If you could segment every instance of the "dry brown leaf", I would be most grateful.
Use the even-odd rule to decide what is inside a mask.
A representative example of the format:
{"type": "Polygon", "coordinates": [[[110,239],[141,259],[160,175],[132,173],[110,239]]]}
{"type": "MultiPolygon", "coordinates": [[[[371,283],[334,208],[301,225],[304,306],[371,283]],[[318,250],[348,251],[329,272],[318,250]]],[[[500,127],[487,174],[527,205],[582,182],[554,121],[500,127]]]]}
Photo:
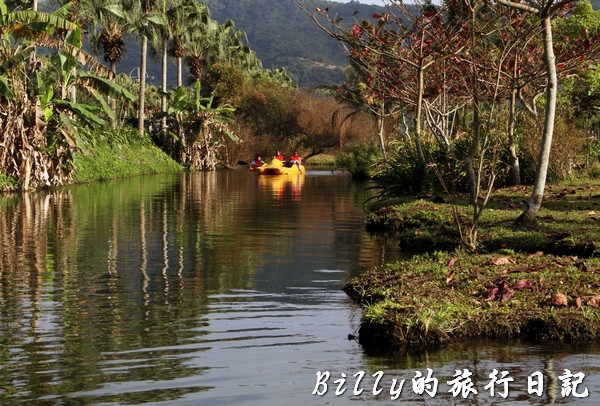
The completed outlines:
{"type": "Polygon", "coordinates": [[[501,301],[503,302],[511,298],[515,293],[512,289],[508,288],[506,288],[503,292],[501,297],[501,301]]]}
{"type": "Polygon", "coordinates": [[[600,304],[600,295],[594,295],[588,299],[588,304],[593,307],[598,307],[600,304]]]}
{"type": "Polygon", "coordinates": [[[513,287],[513,289],[518,291],[531,288],[533,286],[532,283],[526,280],[518,280],[513,287]]]}
{"type": "Polygon", "coordinates": [[[583,300],[580,296],[576,298],[576,308],[579,309],[581,308],[583,300]]]}
{"type": "Polygon", "coordinates": [[[456,273],[455,270],[453,270],[447,275],[446,279],[446,283],[449,284],[454,278],[456,273]]]}
{"type": "Polygon", "coordinates": [[[538,257],[544,255],[544,252],[542,251],[538,251],[534,253],[528,255],[529,258],[536,257],[538,257]]]}
{"type": "Polygon", "coordinates": [[[508,257],[499,257],[501,258],[492,259],[490,262],[491,265],[500,265],[515,264],[515,261],[512,259],[508,257]]]}
{"type": "Polygon", "coordinates": [[[551,305],[563,307],[568,305],[568,300],[567,296],[561,293],[557,293],[550,298],[549,302],[551,305]]]}

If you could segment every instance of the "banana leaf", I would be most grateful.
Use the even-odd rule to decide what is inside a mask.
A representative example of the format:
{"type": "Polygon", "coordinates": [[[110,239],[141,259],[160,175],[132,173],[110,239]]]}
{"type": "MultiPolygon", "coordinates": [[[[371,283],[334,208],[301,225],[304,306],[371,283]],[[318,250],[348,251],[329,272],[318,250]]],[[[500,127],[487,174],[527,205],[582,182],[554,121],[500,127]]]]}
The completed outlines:
{"type": "Polygon", "coordinates": [[[32,45],[21,50],[0,65],[0,75],[1,75],[11,70],[29,58],[30,56],[35,50],[35,49],[32,45]]]}
{"type": "Polygon", "coordinates": [[[67,109],[71,111],[76,114],[84,120],[90,124],[94,124],[105,125],[106,121],[96,115],[97,112],[101,111],[101,109],[97,107],[81,103],[75,103],[70,101],[64,100],[54,100],[54,105],[62,107],[67,109]]]}
{"type": "Polygon", "coordinates": [[[0,76],[0,95],[7,99],[11,98],[15,95],[14,94],[10,88],[7,80],[4,76],[0,76]]]}
{"type": "Polygon", "coordinates": [[[90,86],[96,89],[102,93],[112,97],[123,97],[132,102],[136,102],[136,96],[134,95],[122,86],[110,80],[94,75],[87,73],[80,73],[80,79],[84,79],[90,83],[90,86]]]}

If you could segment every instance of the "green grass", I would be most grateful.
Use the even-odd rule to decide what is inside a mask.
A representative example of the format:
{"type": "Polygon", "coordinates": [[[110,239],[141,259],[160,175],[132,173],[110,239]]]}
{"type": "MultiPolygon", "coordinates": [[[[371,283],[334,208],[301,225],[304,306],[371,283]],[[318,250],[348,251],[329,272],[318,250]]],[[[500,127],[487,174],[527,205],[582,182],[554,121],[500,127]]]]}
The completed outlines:
{"type": "Polygon", "coordinates": [[[18,190],[19,186],[19,182],[13,178],[1,173],[0,174],[0,191],[11,192],[9,191],[14,191],[18,190]]]}
{"type": "Polygon", "coordinates": [[[164,173],[181,171],[182,167],[157,147],[147,138],[143,138],[136,134],[120,139],[100,134],[81,142],[81,150],[74,157],[75,170],[74,183],[80,183],[135,176],[145,174],[164,173]]]}
{"type": "Polygon", "coordinates": [[[584,340],[600,338],[600,310],[595,302],[600,296],[600,258],[582,260],[577,258],[543,255],[472,255],[460,252],[417,256],[410,260],[389,264],[350,280],[344,288],[347,294],[363,306],[362,326],[360,332],[360,341],[368,347],[384,347],[393,348],[442,344],[461,337],[523,337],[537,339],[561,339],[584,340]],[[555,306],[552,299],[555,294],[567,295],[568,306],[555,306]],[[489,296],[495,287],[500,291],[494,296],[489,296]]]}
{"type": "MultiPolygon", "coordinates": [[[[482,253],[496,252],[503,249],[510,249],[516,252],[532,253],[541,250],[556,254],[593,255],[598,248],[600,237],[600,180],[575,183],[562,183],[558,185],[549,185],[546,190],[544,202],[537,218],[536,224],[530,227],[520,227],[515,225],[515,220],[525,207],[523,203],[529,192],[529,187],[508,188],[496,190],[480,220],[478,231],[478,251],[482,253]]],[[[366,229],[373,231],[392,231],[398,236],[401,247],[408,251],[453,250],[460,247],[461,237],[453,212],[457,214],[464,231],[469,224],[471,209],[463,196],[450,202],[445,201],[439,202],[440,198],[429,197],[406,198],[385,206],[382,202],[373,202],[369,207],[366,222],[366,229]]]]}
{"type": "MultiPolygon", "coordinates": [[[[149,174],[178,172],[183,170],[182,166],[177,163],[161,150],[153,144],[149,136],[141,136],[135,129],[126,127],[114,130],[110,129],[89,130],[82,128],[78,141],[78,149],[74,154],[74,165],[75,169],[72,183],[84,183],[149,174]]],[[[0,173],[0,191],[16,191],[20,189],[20,183],[16,180],[0,173]]]]}
{"type": "Polygon", "coordinates": [[[326,154],[320,154],[310,158],[304,162],[306,165],[317,166],[333,166],[336,164],[336,160],[335,156],[326,154]]]}
{"type": "Polygon", "coordinates": [[[600,180],[547,186],[543,205],[535,225],[528,227],[515,226],[514,221],[524,208],[523,203],[529,192],[528,187],[509,188],[496,191],[481,219],[477,253],[460,249],[460,236],[452,213],[458,214],[462,224],[468,224],[470,209],[462,197],[450,203],[431,196],[403,199],[386,206],[380,202],[372,204],[367,220],[367,228],[391,231],[398,239],[402,248],[417,254],[408,260],[383,266],[348,281],[343,290],[364,308],[359,338],[366,348],[397,348],[410,346],[439,345],[461,337],[522,337],[538,340],[592,340],[600,337],[600,278],[600,180]],[[566,295],[568,306],[555,306],[552,301],[555,294],[566,295]],[[507,294],[504,301],[500,295],[488,297],[495,288],[507,294]],[[529,286],[524,289],[515,289],[521,285],[529,286]]]}

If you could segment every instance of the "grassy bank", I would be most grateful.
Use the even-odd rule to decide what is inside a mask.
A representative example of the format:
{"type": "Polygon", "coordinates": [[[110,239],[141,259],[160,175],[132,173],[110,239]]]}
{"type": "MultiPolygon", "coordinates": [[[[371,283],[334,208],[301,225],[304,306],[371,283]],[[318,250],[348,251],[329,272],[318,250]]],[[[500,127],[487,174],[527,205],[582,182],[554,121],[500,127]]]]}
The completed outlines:
{"type": "Polygon", "coordinates": [[[80,183],[149,174],[174,172],[183,170],[181,166],[153,144],[149,137],[140,135],[134,130],[117,134],[112,132],[93,135],[80,143],[80,151],[74,155],[75,172],[73,183],[80,183]]]}
{"type": "Polygon", "coordinates": [[[0,192],[7,192],[14,191],[18,190],[20,186],[18,181],[13,178],[1,173],[0,174],[0,192]]]}
{"type": "Polygon", "coordinates": [[[452,216],[454,208],[461,218],[468,218],[469,209],[460,199],[452,202],[433,196],[407,199],[392,205],[373,207],[367,221],[367,228],[374,230],[386,230],[397,235],[401,249],[418,253],[409,260],[384,266],[349,281],[343,290],[364,308],[359,337],[362,344],[369,348],[395,348],[436,345],[467,336],[490,337],[523,337],[539,340],[587,340],[600,338],[600,216],[600,182],[549,186],[537,226],[527,228],[514,226],[514,220],[522,210],[527,188],[514,188],[497,191],[481,222],[479,254],[458,250],[460,236],[452,216]]]}
{"type": "MultiPolygon", "coordinates": [[[[117,131],[107,130],[90,134],[79,140],[78,149],[74,154],[74,172],[72,183],[84,183],[149,174],[177,172],[183,170],[182,166],[173,160],[161,150],[155,146],[148,136],[140,136],[135,129],[124,128],[117,131]]],[[[18,191],[21,187],[17,180],[0,173],[0,192],[18,191]]]]}

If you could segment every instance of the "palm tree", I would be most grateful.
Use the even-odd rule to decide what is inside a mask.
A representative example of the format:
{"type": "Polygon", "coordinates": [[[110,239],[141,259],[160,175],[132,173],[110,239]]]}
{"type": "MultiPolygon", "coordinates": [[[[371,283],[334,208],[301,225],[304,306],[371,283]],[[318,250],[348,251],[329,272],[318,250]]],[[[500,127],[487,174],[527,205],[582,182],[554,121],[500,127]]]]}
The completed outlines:
{"type": "MultiPolygon", "coordinates": [[[[90,41],[95,51],[102,47],[104,60],[109,63],[110,75],[113,79],[116,75],[116,63],[123,59],[125,53],[125,43],[123,39],[123,34],[124,16],[122,3],[118,0],[79,0],[76,4],[76,17],[79,22],[91,36],[90,41]]],[[[112,111],[116,111],[116,99],[111,96],[110,103],[112,111]]],[[[111,119],[111,127],[116,128],[116,120],[114,116],[111,119]]]]}
{"type": "Polygon", "coordinates": [[[161,113],[164,115],[162,119],[162,131],[165,132],[167,123],[166,119],[167,105],[167,85],[168,63],[168,44],[173,35],[169,19],[173,5],[167,0],[160,0],[157,4],[156,11],[162,15],[166,22],[164,25],[157,27],[157,35],[154,35],[151,39],[151,45],[153,52],[160,53],[161,59],[161,86],[161,113]]]}
{"type": "Polygon", "coordinates": [[[169,11],[169,24],[172,34],[169,46],[168,52],[170,56],[176,59],[177,63],[177,86],[183,86],[182,73],[182,63],[183,59],[187,54],[189,46],[196,30],[203,31],[204,27],[209,23],[210,17],[210,12],[206,5],[195,0],[180,0],[169,11]]]}
{"type": "Polygon", "coordinates": [[[128,28],[132,33],[141,37],[141,54],[139,72],[139,78],[140,82],[138,100],[138,132],[143,135],[145,131],[144,123],[145,121],[145,102],[146,80],[146,73],[148,46],[148,38],[153,38],[160,34],[159,27],[166,25],[166,19],[164,14],[157,10],[156,3],[152,0],[134,0],[132,3],[124,4],[124,13],[128,28]]]}

